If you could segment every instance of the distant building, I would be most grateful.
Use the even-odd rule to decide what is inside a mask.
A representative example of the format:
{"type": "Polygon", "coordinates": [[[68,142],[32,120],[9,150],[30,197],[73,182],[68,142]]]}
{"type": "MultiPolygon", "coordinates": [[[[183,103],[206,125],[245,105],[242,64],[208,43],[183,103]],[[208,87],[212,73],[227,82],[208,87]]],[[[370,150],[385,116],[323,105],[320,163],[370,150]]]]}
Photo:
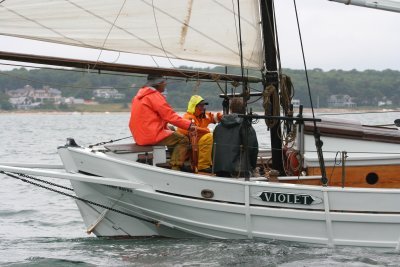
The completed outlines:
{"type": "Polygon", "coordinates": [[[28,109],[28,107],[32,105],[32,100],[25,96],[20,96],[18,97],[11,97],[9,98],[9,102],[14,108],[21,109],[28,109]]]}
{"type": "Polygon", "coordinates": [[[291,103],[293,106],[293,108],[299,108],[300,104],[300,100],[298,99],[292,99],[291,103]]]}
{"type": "Polygon", "coordinates": [[[352,108],[357,106],[357,104],[353,102],[351,97],[348,95],[331,95],[328,99],[328,107],[335,108],[352,108]]]}
{"type": "Polygon", "coordinates": [[[49,102],[60,103],[60,102],[62,95],[61,91],[57,89],[51,88],[49,86],[45,86],[41,89],[36,89],[32,91],[31,92],[30,97],[32,97],[36,103],[39,99],[42,103],[46,101],[49,102]]]}
{"type": "Polygon", "coordinates": [[[79,104],[84,104],[84,99],[71,97],[66,97],[68,98],[64,98],[63,102],[68,105],[79,104]]]}
{"type": "Polygon", "coordinates": [[[57,104],[61,102],[62,96],[61,90],[56,89],[48,87],[50,86],[45,86],[41,89],[36,89],[29,85],[23,86],[25,87],[13,90],[9,90],[6,92],[9,97],[9,101],[15,108],[20,109],[28,109],[38,107],[41,103],[48,102],[57,104]]]}
{"type": "Polygon", "coordinates": [[[8,90],[6,93],[10,98],[27,97],[28,97],[31,91],[35,90],[32,86],[28,85],[27,85],[23,87],[25,88],[21,88],[12,90],[8,90]]]}
{"type": "Polygon", "coordinates": [[[393,104],[392,100],[386,99],[386,97],[385,97],[380,101],[378,101],[378,105],[379,107],[384,106],[391,106],[393,104]]]}
{"type": "Polygon", "coordinates": [[[119,91],[114,88],[105,86],[103,87],[101,87],[98,89],[93,90],[93,95],[95,98],[110,99],[121,99],[125,98],[125,94],[119,93],[119,91]]]}

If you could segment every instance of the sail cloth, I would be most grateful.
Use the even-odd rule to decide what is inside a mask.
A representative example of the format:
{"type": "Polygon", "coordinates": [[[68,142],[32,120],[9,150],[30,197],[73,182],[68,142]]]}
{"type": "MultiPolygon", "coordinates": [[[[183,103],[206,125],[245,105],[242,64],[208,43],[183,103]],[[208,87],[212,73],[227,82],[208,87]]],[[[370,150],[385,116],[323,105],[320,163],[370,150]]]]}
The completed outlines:
{"type": "MultiPolygon", "coordinates": [[[[58,43],[69,45],[155,56],[232,66],[240,66],[239,30],[238,11],[237,1],[227,0],[81,0],[6,0],[0,2],[0,34],[4,35],[58,43]]],[[[240,0],[240,7],[244,68],[261,69],[263,57],[261,37],[259,7],[258,0],[240,0]]]]}

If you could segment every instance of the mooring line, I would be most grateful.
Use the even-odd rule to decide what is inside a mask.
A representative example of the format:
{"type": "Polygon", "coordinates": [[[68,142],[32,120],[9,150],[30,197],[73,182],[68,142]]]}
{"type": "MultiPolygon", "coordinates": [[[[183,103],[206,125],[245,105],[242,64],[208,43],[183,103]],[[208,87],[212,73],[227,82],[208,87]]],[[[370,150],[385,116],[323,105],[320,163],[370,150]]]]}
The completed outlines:
{"type": "Polygon", "coordinates": [[[158,226],[160,224],[158,221],[154,220],[147,219],[137,216],[131,214],[105,205],[101,204],[85,199],[79,197],[75,195],[74,195],[51,188],[41,184],[29,180],[27,179],[32,179],[38,181],[69,190],[75,191],[73,189],[66,187],[50,182],[24,174],[16,173],[12,173],[1,171],[0,172],[8,176],[22,181],[31,184],[63,195],[69,197],[79,200],[88,204],[90,204],[122,214],[136,219],[148,222],[154,224],[158,226]],[[22,176],[26,178],[23,178],[16,175],[18,175],[22,176]]]}

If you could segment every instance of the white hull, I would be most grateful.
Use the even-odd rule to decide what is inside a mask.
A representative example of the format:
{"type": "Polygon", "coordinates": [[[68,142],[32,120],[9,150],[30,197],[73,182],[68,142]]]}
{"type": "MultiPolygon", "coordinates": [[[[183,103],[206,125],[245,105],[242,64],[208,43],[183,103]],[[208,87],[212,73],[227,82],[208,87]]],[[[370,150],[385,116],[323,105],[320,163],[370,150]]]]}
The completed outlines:
{"type": "Polygon", "coordinates": [[[211,238],[251,238],[274,239],[321,244],[330,246],[341,245],[387,247],[399,249],[400,231],[400,189],[378,189],[327,187],[268,182],[261,178],[248,181],[229,178],[222,178],[179,172],[134,162],[121,158],[117,155],[93,151],[83,148],[63,147],[59,151],[67,170],[72,173],[81,172],[93,175],[93,179],[100,181],[105,177],[112,177],[131,184],[131,186],[118,187],[113,184],[102,184],[74,181],[72,184],[78,196],[157,223],[144,221],[110,211],[102,215],[104,209],[77,202],[88,229],[92,227],[95,234],[99,236],[142,236],[157,235],[175,237],[195,236],[211,238]],[[311,195],[315,200],[311,205],[295,203],[311,195]],[[212,190],[214,197],[207,199],[201,195],[202,190],[212,190]],[[264,191],[271,200],[276,197],[275,201],[264,201],[259,197],[264,191]]]}
{"type": "MultiPolygon", "coordinates": [[[[367,181],[369,188],[319,186],[289,183],[268,182],[264,177],[253,178],[249,181],[173,171],[156,166],[156,163],[165,163],[165,147],[152,151],[152,165],[137,162],[139,153],[117,153],[106,149],[94,150],[71,144],[58,149],[66,172],[38,170],[28,166],[0,166],[0,171],[69,179],[78,198],[77,203],[88,232],[101,236],[148,236],[226,238],[251,238],[274,239],[322,244],[330,246],[341,245],[387,247],[400,249],[400,189],[378,188],[381,183],[387,185],[393,182],[393,188],[400,188],[398,171],[399,163],[400,135],[397,130],[342,123],[336,128],[328,121],[326,126],[313,130],[317,120],[308,126],[301,113],[295,119],[298,126],[298,156],[277,155],[287,157],[287,167],[296,167],[301,163],[311,171],[324,163],[331,168],[336,167],[338,151],[343,153],[343,186],[349,181],[357,185],[367,181]],[[322,151],[319,145],[318,155],[314,146],[322,141],[309,135],[319,136],[321,128],[323,133],[325,163],[321,160],[322,151]],[[352,177],[345,177],[345,167],[361,167],[365,167],[360,178],[354,173],[361,168],[352,168],[352,177]],[[380,174],[364,166],[379,165],[380,174]]],[[[283,99],[284,91],[290,96],[293,92],[281,77],[281,67],[277,55],[273,1],[241,1],[240,8],[229,1],[208,1],[202,5],[177,1],[158,1],[157,5],[127,1],[120,7],[118,2],[99,5],[94,1],[78,1],[80,5],[62,1],[51,1],[52,14],[42,7],[47,1],[37,1],[33,4],[29,1],[0,1],[2,20],[0,34],[56,43],[152,56],[186,60],[260,70],[259,78],[211,73],[204,76],[198,72],[141,67],[101,62],[99,57],[96,62],[12,53],[1,53],[3,59],[90,69],[153,74],[181,77],[188,80],[236,81],[242,83],[244,102],[253,93],[246,90],[249,82],[262,83],[264,105],[270,100],[283,99]],[[272,91],[280,95],[269,94],[268,85],[275,85],[272,91]],[[146,20],[149,15],[158,21],[146,20]],[[236,27],[243,17],[240,30],[236,27]],[[135,25],[149,22],[141,28],[135,25]],[[82,31],[76,29],[83,25],[82,31]]],[[[272,147],[281,146],[282,136],[278,126],[267,127],[273,132],[271,140],[272,147]]],[[[278,101],[272,101],[265,114],[272,115],[274,108],[280,109],[278,101]]],[[[281,159],[273,152],[276,166],[281,165],[281,159]]],[[[297,177],[280,177],[281,181],[297,177]]],[[[306,176],[304,180],[321,178],[306,176]]],[[[140,155],[149,160],[147,152],[140,155]]],[[[294,121],[292,115],[285,120],[294,121]]],[[[279,166],[279,173],[283,172],[283,166],[279,166]]]]}

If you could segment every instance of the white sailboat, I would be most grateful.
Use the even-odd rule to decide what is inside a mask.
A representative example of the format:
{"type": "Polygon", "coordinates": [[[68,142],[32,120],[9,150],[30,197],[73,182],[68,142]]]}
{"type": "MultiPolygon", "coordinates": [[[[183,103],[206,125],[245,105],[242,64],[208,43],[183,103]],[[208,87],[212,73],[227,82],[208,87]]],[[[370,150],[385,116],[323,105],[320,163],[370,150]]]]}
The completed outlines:
{"type": "MultiPolygon", "coordinates": [[[[271,128],[272,163],[265,169],[273,169],[264,176],[233,178],[216,177],[212,174],[187,173],[158,167],[168,160],[165,147],[144,147],[131,144],[80,147],[72,138],[58,148],[63,166],[51,166],[28,164],[1,164],[0,172],[23,180],[32,177],[50,177],[70,180],[75,194],[76,202],[89,232],[101,236],[149,236],[223,238],[253,238],[285,240],[329,245],[373,246],[400,249],[400,158],[397,153],[400,149],[400,134],[397,128],[364,126],[360,124],[304,118],[277,114],[267,107],[265,119],[276,122],[271,128]],[[296,122],[296,127],[289,123],[296,136],[291,142],[290,152],[296,157],[282,155],[289,151],[280,138],[287,128],[282,128],[279,121],[296,122]],[[337,151],[341,153],[341,165],[336,166],[337,151]],[[333,174],[327,179],[327,171],[333,174]]],[[[0,1],[0,34],[62,44],[188,60],[260,70],[260,78],[242,75],[214,74],[175,69],[162,69],[98,62],[0,52],[2,59],[94,69],[100,69],[148,74],[153,73],[188,78],[239,81],[244,87],[241,96],[245,99],[250,93],[247,89],[247,83],[260,82],[267,88],[271,84],[276,92],[284,90],[277,62],[277,43],[275,38],[273,1],[250,0],[233,2],[228,0],[182,1],[94,1],[80,0],[68,1],[0,1]]],[[[247,113],[247,117],[258,117],[247,113]]]]}

